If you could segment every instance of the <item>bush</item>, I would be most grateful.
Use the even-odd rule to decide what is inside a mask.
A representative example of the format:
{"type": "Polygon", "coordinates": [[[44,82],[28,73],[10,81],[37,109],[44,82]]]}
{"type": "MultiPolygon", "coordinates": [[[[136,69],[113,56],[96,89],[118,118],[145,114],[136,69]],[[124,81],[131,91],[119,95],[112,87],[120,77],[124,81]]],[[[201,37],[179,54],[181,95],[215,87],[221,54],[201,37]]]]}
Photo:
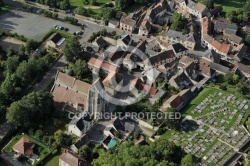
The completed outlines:
{"type": "Polygon", "coordinates": [[[224,83],[220,84],[220,89],[225,90],[227,90],[227,83],[224,83]]]}
{"type": "Polygon", "coordinates": [[[25,4],[22,5],[23,9],[24,9],[29,12],[32,12],[33,11],[33,7],[29,5],[25,4]]]}
{"type": "Polygon", "coordinates": [[[77,25],[78,21],[78,20],[72,17],[65,16],[64,19],[65,21],[71,23],[69,24],[77,25]]]}

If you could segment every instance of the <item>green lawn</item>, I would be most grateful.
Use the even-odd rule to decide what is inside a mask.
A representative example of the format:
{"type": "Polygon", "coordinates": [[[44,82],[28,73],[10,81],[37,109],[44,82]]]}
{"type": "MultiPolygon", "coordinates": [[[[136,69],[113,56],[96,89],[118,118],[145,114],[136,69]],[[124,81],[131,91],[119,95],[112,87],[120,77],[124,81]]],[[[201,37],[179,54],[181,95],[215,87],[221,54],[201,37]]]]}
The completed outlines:
{"type": "Polygon", "coordinates": [[[13,146],[21,139],[23,135],[17,135],[17,136],[13,138],[10,142],[3,150],[4,152],[8,153],[12,152],[13,146]]]}
{"type": "MultiPolygon", "coordinates": [[[[223,10],[224,12],[228,12],[233,10],[237,11],[237,9],[239,9],[243,7],[245,3],[245,0],[215,0],[215,5],[217,5],[221,4],[223,6],[223,10]]],[[[203,3],[206,1],[204,0],[196,0],[199,2],[203,3]]]]}
{"type": "Polygon", "coordinates": [[[188,113],[189,115],[193,109],[197,106],[211,93],[215,90],[217,89],[213,88],[206,88],[201,92],[200,92],[198,96],[189,103],[191,104],[188,104],[182,112],[185,117],[188,113]]]}
{"type": "Polygon", "coordinates": [[[58,152],[56,154],[52,155],[51,155],[44,160],[43,161],[40,165],[47,166],[58,166],[59,164],[59,159],[62,154],[63,154],[63,150],[58,150],[58,152]]]}

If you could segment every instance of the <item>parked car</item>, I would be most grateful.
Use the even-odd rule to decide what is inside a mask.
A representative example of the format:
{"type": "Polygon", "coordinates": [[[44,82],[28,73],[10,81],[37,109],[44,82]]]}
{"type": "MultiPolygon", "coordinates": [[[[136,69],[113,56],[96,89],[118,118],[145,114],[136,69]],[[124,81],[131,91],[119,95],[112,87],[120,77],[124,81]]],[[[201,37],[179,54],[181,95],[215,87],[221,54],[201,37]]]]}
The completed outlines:
{"type": "Polygon", "coordinates": [[[69,29],[65,27],[64,30],[65,31],[69,31],[69,29]]]}
{"type": "Polygon", "coordinates": [[[64,27],[60,26],[59,29],[60,30],[64,30],[64,27]]]}
{"type": "Polygon", "coordinates": [[[58,26],[59,25],[54,25],[55,30],[58,26]]]}

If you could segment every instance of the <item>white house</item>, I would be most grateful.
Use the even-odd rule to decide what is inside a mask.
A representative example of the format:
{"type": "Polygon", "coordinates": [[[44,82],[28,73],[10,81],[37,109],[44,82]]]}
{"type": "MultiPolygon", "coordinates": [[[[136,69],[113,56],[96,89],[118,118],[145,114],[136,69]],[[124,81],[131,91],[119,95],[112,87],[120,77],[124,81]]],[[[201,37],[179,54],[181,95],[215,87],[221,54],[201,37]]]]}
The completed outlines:
{"type": "Polygon", "coordinates": [[[71,134],[73,134],[79,137],[80,137],[84,134],[93,126],[94,122],[95,121],[91,119],[89,115],[90,114],[84,113],[83,113],[81,118],[74,118],[70,123],[68,127],[68,132],[71,134]]]}

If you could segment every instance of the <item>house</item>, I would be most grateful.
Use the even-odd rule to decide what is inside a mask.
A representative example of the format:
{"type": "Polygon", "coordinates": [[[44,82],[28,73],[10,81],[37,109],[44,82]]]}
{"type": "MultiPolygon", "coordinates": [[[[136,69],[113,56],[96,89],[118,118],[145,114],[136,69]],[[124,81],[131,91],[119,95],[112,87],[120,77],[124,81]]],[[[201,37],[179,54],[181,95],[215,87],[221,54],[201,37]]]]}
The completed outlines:
{"type": "Polygon", "coordinates": [[[201,18],[205,16],[210,16],[210,12],[206,6],[201,3],[200,2],[196,3],[191,0],[176,0],[176,2],[182,10],[185,10],[190,14],[196,17],[201,18]]]}
{"type": "Polygon", "coordinates": [[[210,68],[216,71],[216,73],[221,74],[227,74],[225,73],[229,72],[229,68],[224,66],[220,64],[211,62],[210,64],[210,68]]]}
{"type": "Polygon", "coordinates": [[[163,64],[157,67],[157,70],[161,72],[160,76],[164,78],[165,79],[166,79],[177,71],[178,60],[175,60],[169,63],[163,64]]]}
{"type": "Polygon", "coordinates": [[[77,139],[75,143],[70,146],[70,148],[74,153],[78,153],[80,148],[85,144],[87,144],[90,140],[90,139],[87,134],[83,134],[82,136],[77,139]]]}
{"type": "Polygon", "coordinates": [[[154,68],[151,69],[147,71],[142,72],[142,75],[146,77],[148,81],[147,83],[150,84],[154,83],[159,76],[161,72],[154,68]]]}
{"type": "Polygon", "coordinates": [[[118,28],[119,24],[119,21],[115,19],[110,19],[108,25],[108,27],[114,28],[118,28]]]}
{"type": "Polygon", "coordinates": [[[120,117],[116,117],[112,119],[109,123],[104,130],[104,135],[107,136],[111,136],[109,137],[114,138],[115,136],[115,131],[119,131],[122,132],[125,137],[126,137],[132,133],[134,130],[135,132],[135,121],[134,121],[130,118],[129,117],[125,117],[122,119],[118,118],[120,117]]]}
{"type": "Polygon", "coordinates": [[[149,21],[148,20],[144,20],[141,24],[139,28],[139,33],[138,34],[142,36],[146,36],[150,33],[151,27],[151,25],[149,21]]]}
{"type": "Polygon", "coordinates": [[[121,38],[117,40],[117,46],[125,47],[129,45],[131,41],[131,36],[128,34],[124,34],[126,35],[121,36],[121,38]]]}
{"type": "Polygon", "coordinates": [[[178,111],[179,111],[183,108],[184,104],[184,102],[182,98],[178,95],[172,95],[165,103],[164,101],[163,107],[165,110],[170,107],[171,108],[173,108],[177,110],[178,111]]]}
{"type": "Polygon", "coordinates": [[[15,151],[18,155],[22,155],[26,157],[31,157],[33,153],[33,150],[35,146],[35,144],[27,138],[26,137],[22,137],[13,147],[13,151],[15,151]]]}
{"type": "Polygon", "coordinates": [[[107,44],[107,43],[103,38],[101,35],[100,37],[99,37],[96,39],[95,40],[92,44],[97,47],[98,47],[98,51],[99,50],[106,46],[107,44]]]}
{"type": "Polygon", "coordinates": [[[210,49],[206,50],[203,54],[202,57],[204,57],[208,59],[212,62],[216,63],[220,63],[220,59],[221,59],[220,55],[217,53],[212,49],[210,49]]]}
{"type": "Polygon", "coordinates": [[[196,95],[196,93],[192,92],[190,88],[189,89],[185,89],[178,93],[180,94],[178,94],[182,99],[182,101],[184,102],[184,106],[185,105],[191,101],[196,95]]]}
{"type": "Polygon", "coordinates": [[[173,50],[174,53],[176,58],[180,58],[185,55],[187,55],[188,51],[188,49],[181,44],[180,43],[177,43],[170,45],[168,48],[172,50],[173,50]]]}
{"type": "Polygon", "coordinates": [[[194,50],[196,43],[196,41],[195,41],[193,33],[186,34],[182,34],[182,32],[180,32],[173,30],[169,29],[171,30],[165,31],[163,31],[159,36],[161,41],[166,42],[172,44],[176,43],[180,43],[184,45],[185,47],[189,49],[194,50]]]}
{"type": "Polygon", "coordinates": [[[217,16],[221,13],[223,9],[222,5],[218,5],[214,7],[215,8],[210,11],[210,12],[212,16],[217,16]]]}
{"type": "Polygon", "coordinates": [[[109,62],[100,58],[96,58],[92,57],[88,62],[88,64],[89,68],[93,71],[91,72],[98,74],[100,69],[102,69],[105,73],[116,72],[119,70],[119,66],[114,64],[111,62],[109,62]]]}
{"type": "Polygon", "coordinates": [[[64,38],[58,33],[53,33],[48,39],[46,42],[46,43],[45,47],[48,48],[50,47],[55,48],[61,50],[64,46],[64,44],[65,38],[64,38]]]}
{"type": "Polygon", "coordinates": [[[91,115],[86,112],[84,113],[82,113],[82,117],[80,118],[77,117],[77,118],[72,119],[68,126],[68,133],[73,134],[79,137],[80,137],[84,134],[94,125],[94,121],[91,117],[91,115]]]}
{"type": "Polygon", "coordinates": [[[98,114],[103,111],[104,111],[105,104],[104,100],[103,95],[100,91],[101,87],[100,83],[101,84],[99,79],[95,80],[93,84],[91,85],[85,82],[76,79],[66,74],[62,73],[58,71],[55,80],[55,82],[51,90],[56,107],[60,110],[70,112],[76,113],[77,112],[84,112],[84,111],[88,112],[92,115],[94,115],[94,119],[99,119],[98,114]]]}
{"type": "Polygon", "coordinates": [[[183,90],[181,89],[183,89],[193,85],[192,81],[189,78],[185,73],[186,72],[182,72],[170,78],[169,83],[171,85],[177,89],[183,90]]]}
{"type": "Polygon", "coordinates": [[[211,78],[211,77],[215,76],[215,70],[214,70],[210,67],[211,61],[205,58],[201,58],[199,61],[199,68],[200,72],[204,77],[211,78]]]}
{"type": "Polygon", "coordinates": [[[60,156],[59,161],[59,166],[87,166],[87,161],[74,154],[68,150],[65,150],[63,154],[60,156]]]}
{"type": "Polygon", "coordinates": [[[243,39],[240,37],[234,34],[230,35],[230,37],[228,39],[228,40],[232,45],[237,47],[238,46],[243,43],[243,39]]]}
{"type": "Polygon", "coordinates": [[[240,72],[240,74],[244,77],[249,81],[250,79],[250,67],[247,66],[243,64],[239,63],[236,64],[238,65],[236,65],[240,72]]]}
{"type": "Polygon", "coordinates": [[[145,52],[146,48],[147,41],[146,40],[142,41],[139,41],[136,46],[137,47],[130,47],[126,50],[131,53],[127,54],[123,61],[123,66],[125,67],[129,70],[136,69],[134,68],[139,68],[143,69],[144,67],[143,61],[147,58],[144,52],[145,52]]]}
{"type": "Polygon", "coordinates": [[[156,68],[161,65],[172,62],[173,61],[177,58],[176,57],[173,50],[165,50],[157,54],[150,57],[143,62],[144,64],[144,70],[146,71],[152,69],[153,67],[157,67],[156,68]]]}
{"type": "Polygon", "coordinates": [[[107,93],[112,96],[114,96],[122,89],[120,88],[124,88],[123,85],[123,81],[124,75],[121,74],[116,72],[116,73],[114,72],[110,72],[112,73],[109,73],[106,77],[102,82],[102,83],[104,86],[106,93],[107,93]]]}
{"type": "Polygon", "coordinates": [[[237,25],[228,23],[226,22],[221,22],[216,20],[215,22],[214,20],[214,30],[218,32],[225,32],[223,31],[227,29],[231,31],[232,31],[232,33],[236,34],[238,28],[237,25]]]}
{"type": "Polygon", "coordinates": [[[201,3],[199,2],[194,5],[192,0],[188,0],[187,9],[187,10],[190,14],[195,16],[201,18],[205,16],[210,16],[210,13],[207,7],[201,3]]]}
{"type": "Polygon", "coordinates": [[[131,18],[127,17],[122,17],[120,21],[120,29],[124,31],[127,31],[132,33],[134,30],[136,25],[136,21],[131,18]]]}

